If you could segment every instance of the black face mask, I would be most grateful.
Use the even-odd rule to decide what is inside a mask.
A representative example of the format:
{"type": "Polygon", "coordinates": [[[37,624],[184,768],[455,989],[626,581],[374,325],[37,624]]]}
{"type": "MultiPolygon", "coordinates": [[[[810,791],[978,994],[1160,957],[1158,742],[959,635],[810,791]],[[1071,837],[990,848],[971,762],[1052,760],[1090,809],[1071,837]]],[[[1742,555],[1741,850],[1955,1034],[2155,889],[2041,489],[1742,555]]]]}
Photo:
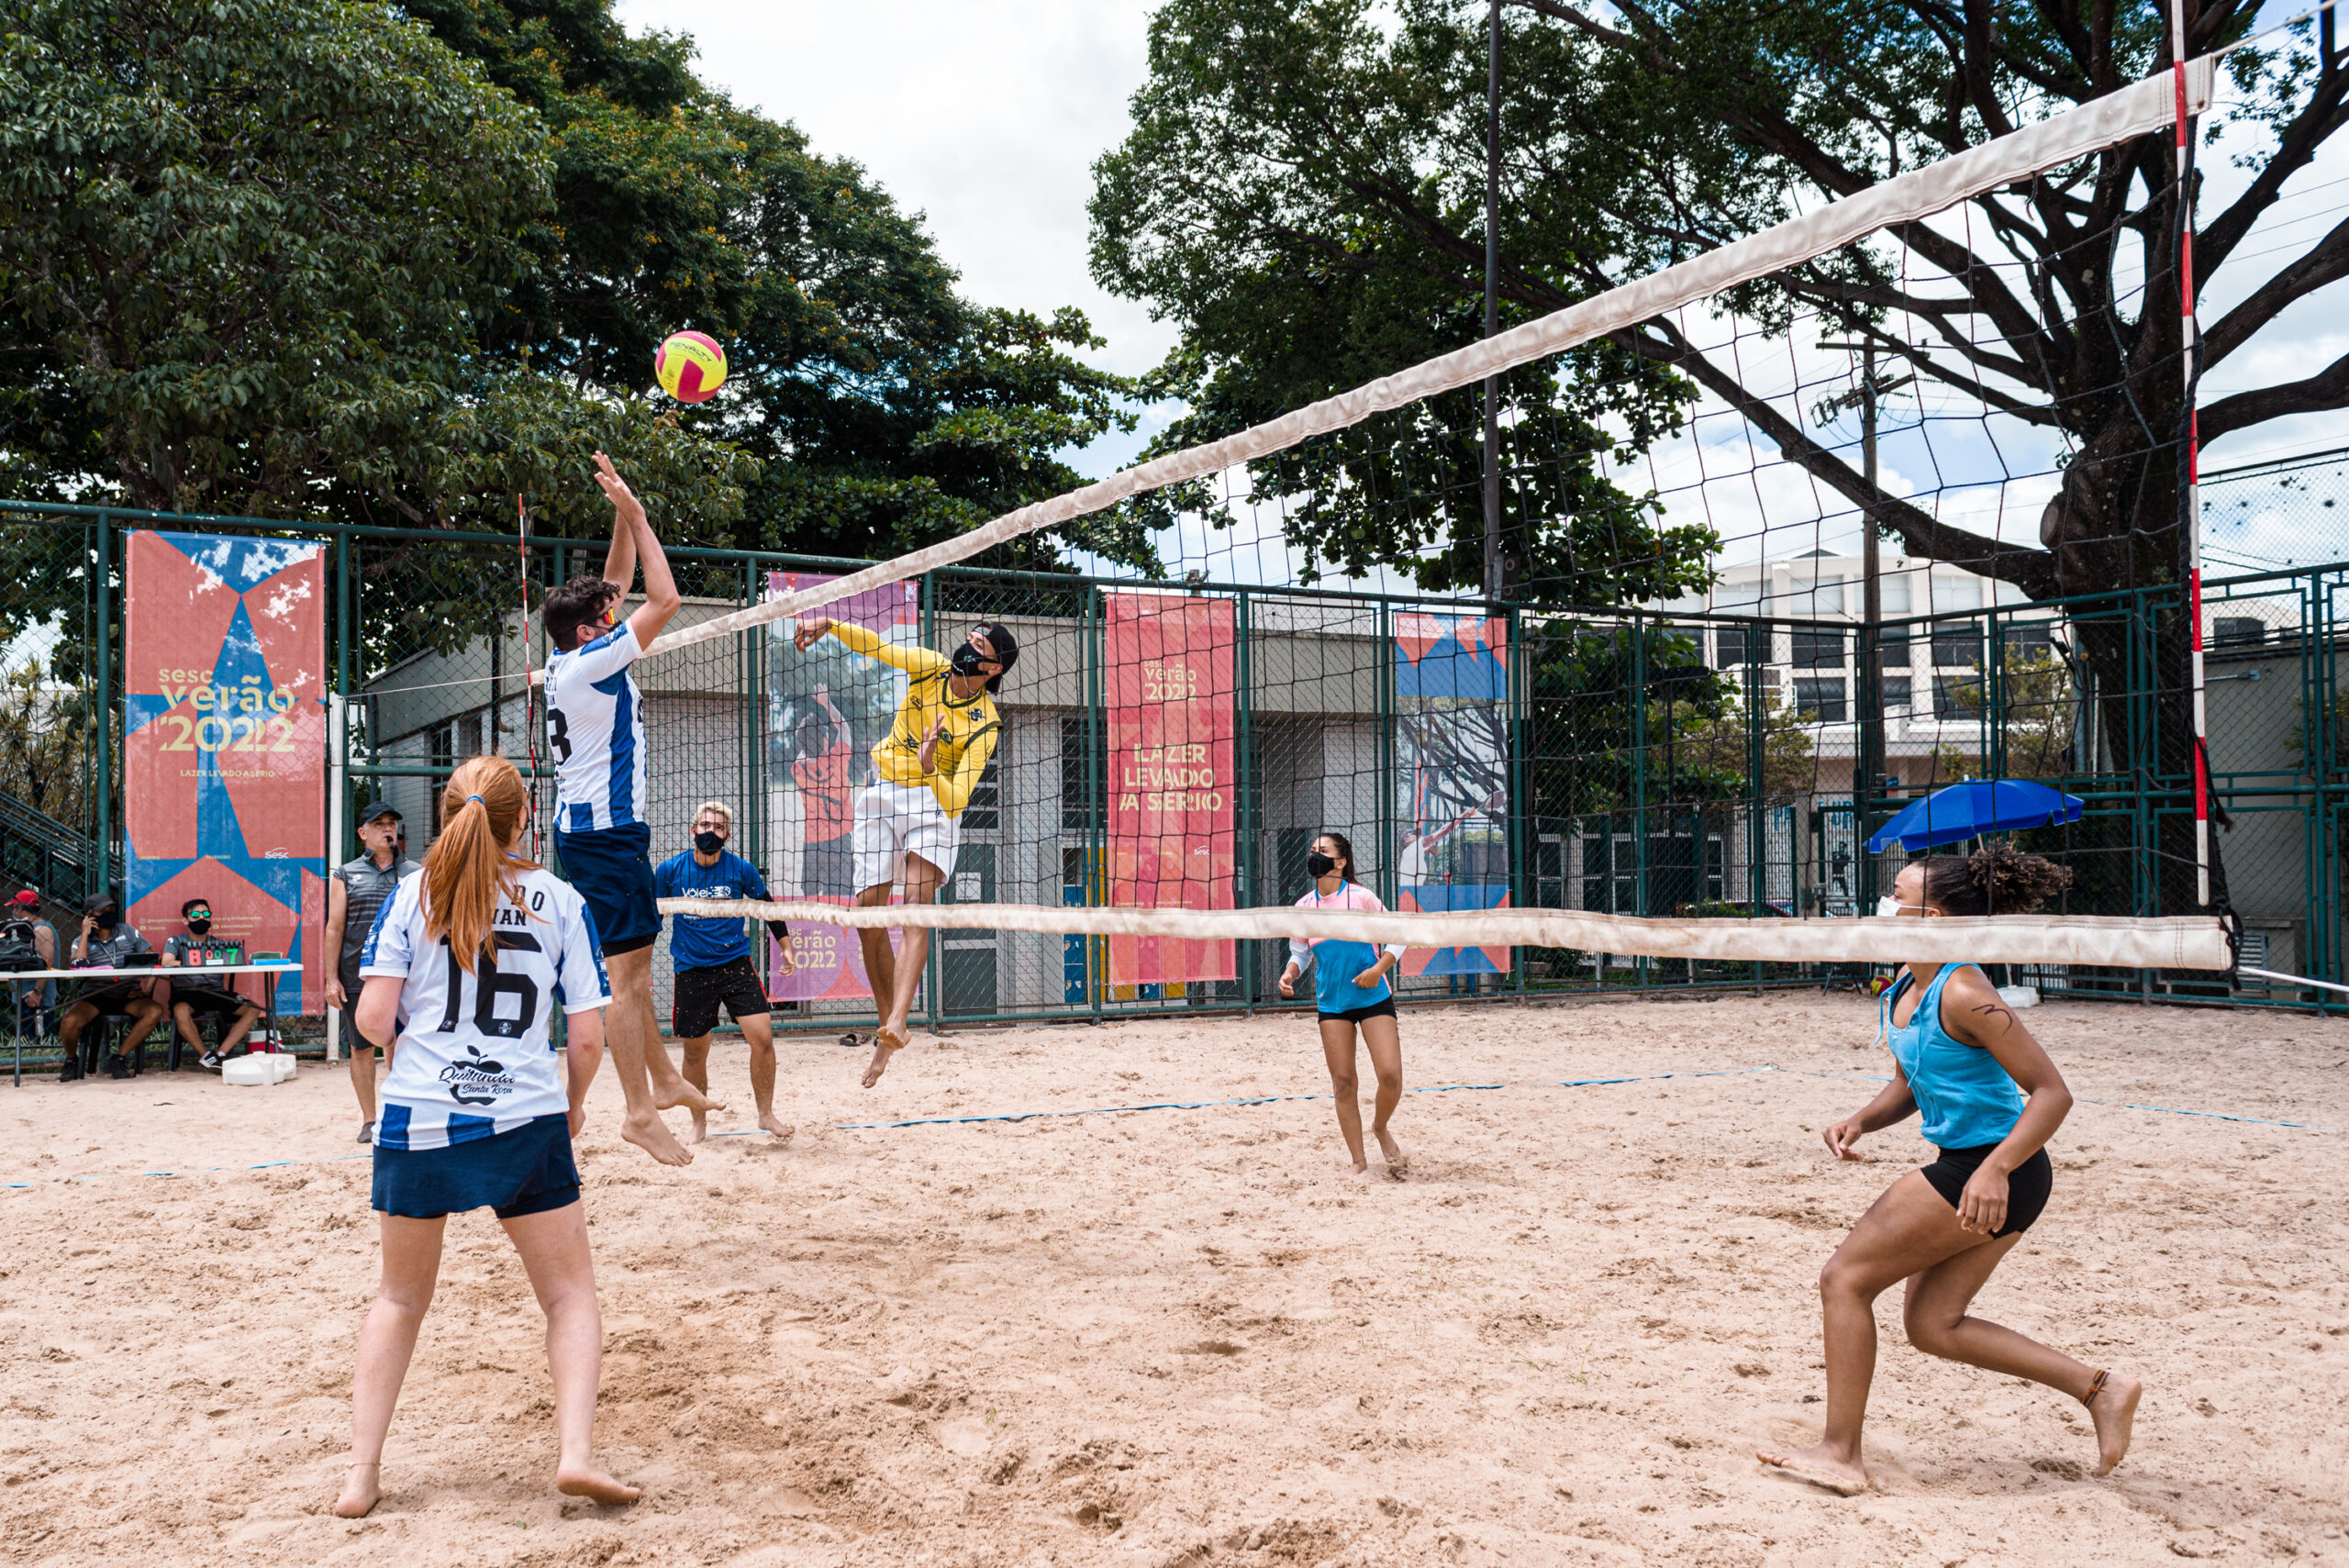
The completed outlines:
{"type": "Polygon", "coordinates": [[[117,926],[120,920],[120,909],[112,907],[99,910],[93,917],[95,927],[102,931],[110,931],[117,926]]]}
{"type": "Polygon", "coordinates": [[[982,666],[986,661],[974,646],[967,641],[954,650],[951,660],[952,667],[956,673],[970,678],[983,677],[982,666]]]}
{"type": "Polygon", "coordinates": [[[188,929],[194,935],[202,936],[207,934],[213,922],[207,917],[189,918],[188,929]]]}
{"type": "Polygon", "coordinates": [[[1306,863],[1309,874],[1317,880],[1332,874],[1336,871],[1337,862],[1330,856],[1317,851],[1308,853],[1306,863]]]}
{"type": "Polygon", "coordinates": [[[726,840],[718,832],[698,832],[694,835],[694,843],[697,851],[706,854],[713,854],[718,851],[726,840]]]}

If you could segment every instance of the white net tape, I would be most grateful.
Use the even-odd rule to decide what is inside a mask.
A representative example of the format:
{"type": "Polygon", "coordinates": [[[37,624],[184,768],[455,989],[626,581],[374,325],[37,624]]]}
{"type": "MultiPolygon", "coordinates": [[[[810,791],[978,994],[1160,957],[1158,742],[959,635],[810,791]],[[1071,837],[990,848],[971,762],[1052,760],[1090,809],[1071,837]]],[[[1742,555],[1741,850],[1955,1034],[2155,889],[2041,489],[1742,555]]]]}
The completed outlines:
{"type": "Polygon", "coordinates": [[[2226,971],[2232,962],[2224,927],[2216,917],[2150,917],[2037,916],[1929,918],[1652,918],[1548,909],[1422,913],[1269,907],[1226,910],[1016,905],[900,905],[849,907],[810,901],[765,901],[661,899],[662,914],[817,923],[853,928],[968,928],[975,917],[1000,930],[1095,936],[1150,935],[1208,940],[1300,938],[1437,947],[1526,946],[1659,958],[1731,962],[2003,962],[2226,971]]]}

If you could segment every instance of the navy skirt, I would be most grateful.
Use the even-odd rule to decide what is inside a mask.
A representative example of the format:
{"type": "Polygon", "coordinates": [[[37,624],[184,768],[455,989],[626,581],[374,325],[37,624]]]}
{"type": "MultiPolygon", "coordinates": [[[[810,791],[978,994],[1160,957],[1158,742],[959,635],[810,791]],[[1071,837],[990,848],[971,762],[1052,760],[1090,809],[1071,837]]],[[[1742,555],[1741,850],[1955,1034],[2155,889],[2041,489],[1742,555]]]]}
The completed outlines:
{"type": "Polygon", "coordinates": [[[434,1218],[488,1206],[501,1220],[556,1209],[579,1201],[580,1180],[573,1159],[567,1116],[554,1114],[536,1118],[509,1132],[431,1150],[406,1150],[377,1146],[373,1152],[373,1208],[383,1213],[407,1218],[434,1218]]]}

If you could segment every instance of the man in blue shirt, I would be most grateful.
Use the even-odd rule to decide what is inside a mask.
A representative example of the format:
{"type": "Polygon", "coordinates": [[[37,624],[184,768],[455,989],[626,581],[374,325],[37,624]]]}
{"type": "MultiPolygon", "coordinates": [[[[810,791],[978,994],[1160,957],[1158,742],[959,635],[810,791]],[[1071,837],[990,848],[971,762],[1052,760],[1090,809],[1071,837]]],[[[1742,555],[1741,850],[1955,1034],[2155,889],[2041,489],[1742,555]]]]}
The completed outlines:
{"type": "MultiPolygon", "coordinates": [[[[741,1029],[751,1050],[751,1078],[761,1128],[779,1139],[789,1139],[796,1129],[779,1120],[773,1106],[775,1070],[768,1000],[742,919],[674,915],[670,947],[674,972],[672,1031],[684,1044],[683,1077],[706,1095],[710,1036],[723,1006],[741,1029]]],[[[665,861],[654,873],[660,898],[769,899],[768,890],[759,869],[726,848],[733,827],[730,807],[714,799],[698,807],[693,823],[694,849],[665,861]]],[[[787,928],[779,920],[765,925],[782,946],[785,964],[791,962],[787,928]]],[[[694,1108],[694,1141],[707,1137],[707,1112],[694,1108]]]]}

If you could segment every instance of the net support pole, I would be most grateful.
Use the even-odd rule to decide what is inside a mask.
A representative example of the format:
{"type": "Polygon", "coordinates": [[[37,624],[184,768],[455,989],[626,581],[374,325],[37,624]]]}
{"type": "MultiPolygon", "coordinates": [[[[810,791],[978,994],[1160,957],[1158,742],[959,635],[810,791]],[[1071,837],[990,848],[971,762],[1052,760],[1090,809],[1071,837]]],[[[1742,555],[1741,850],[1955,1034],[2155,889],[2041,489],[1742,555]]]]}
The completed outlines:
{"type": "MultiPolygon", "coordinates": [[[[1497,276],[1499,251],[1497,227],[1499,172],[1500,0],[1491,0],[1488,20],[1488,47],[1483,338],[1489,339],[1497,334],[1497,276]]],[[[1504,589],[1500,534],[1498,436],[1497,431],[1497,375],[1486,375],[1483,384],[1482,484],[1484,594],[1487,601],[1499,602],[1504,589]]]]}
{"type": "Polygon", "coordinates": [[[2199,430],[2195,399],[2199,345],[2192,259],[2194,219],[2190,177],[2192,124],[2187,71],[2185,0],[2170,0],[2176,101],[2175,130],[2181,331],[2181,366],[2186,401],[2185,483],[2181,511],[2187,573],[2192,767],[2195,815],[2197,904],[2207,907],[2211,902],[2210,848],[2210,780],[2209,775],[2199,494],[2199,430]]]}

